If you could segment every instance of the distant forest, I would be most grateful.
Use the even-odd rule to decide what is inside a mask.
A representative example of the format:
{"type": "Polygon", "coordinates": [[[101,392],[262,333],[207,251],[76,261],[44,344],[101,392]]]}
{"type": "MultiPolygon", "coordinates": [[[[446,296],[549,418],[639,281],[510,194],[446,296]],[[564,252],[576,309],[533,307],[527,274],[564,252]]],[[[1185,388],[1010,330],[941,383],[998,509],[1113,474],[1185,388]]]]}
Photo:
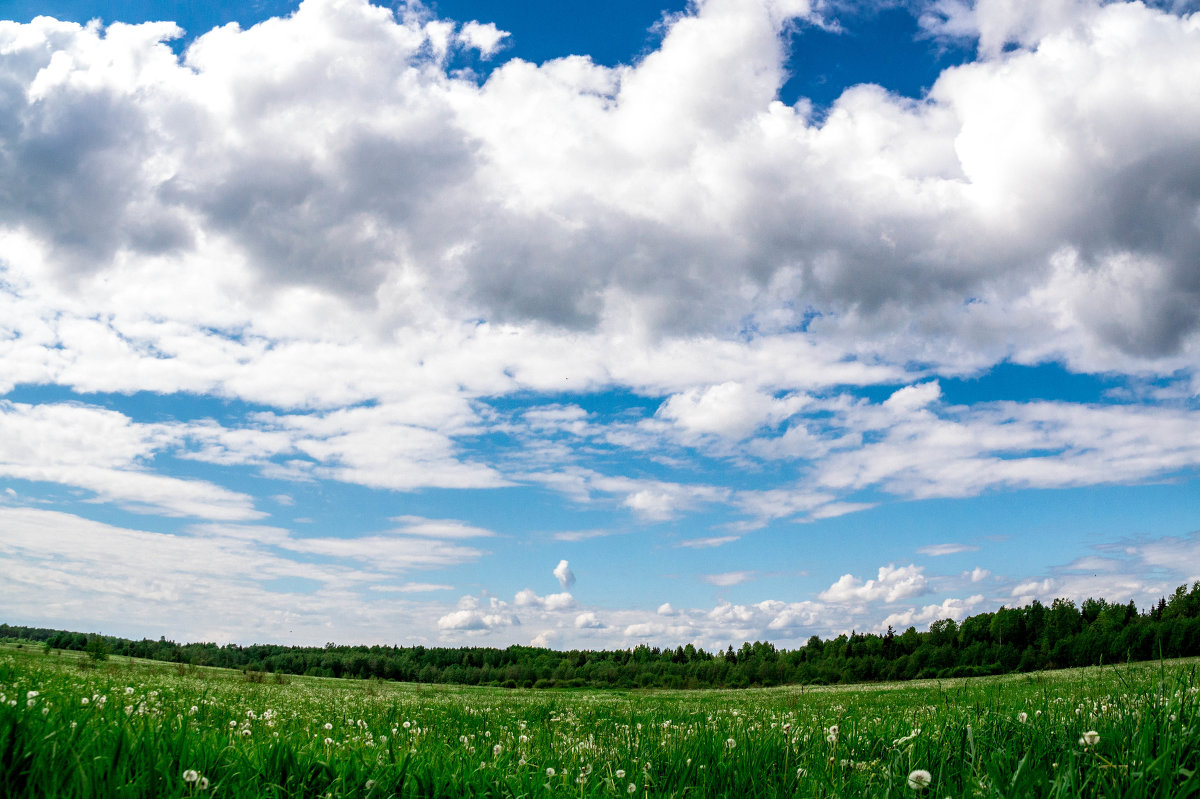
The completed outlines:
{"type": "Polygon", "coordinates": [[[237,668],[256,678],[269,673],[418,682],[511,687],[672,688],[738,687],[863,682],[988,675],[1151,659],[1200,655],[1200,584],[1195,582],[1190,591],[1184,585],[1144,613],[1133,604],[1113,604],[1101,599],[1088,599],[1078,607],[1066,598],[971,616],[958,623],[947,618],[933,623],[928,632],[888,630],[885,635],[853,633],[826,640],[813,636],[799,649],[783,650],[761,641],[711,653],[690,645],[664,648],[642,645],[629,650],[564,652],[525,646],[504,648],[458,647],[341,646],[309,647],[199,643],[180,644],[164,639],[135,641],[116,637],[0,624],[0,638],[39,642],[48,652],[54,649],[86,651],[99,660],[109,653],[190,665],[237,668]]]}

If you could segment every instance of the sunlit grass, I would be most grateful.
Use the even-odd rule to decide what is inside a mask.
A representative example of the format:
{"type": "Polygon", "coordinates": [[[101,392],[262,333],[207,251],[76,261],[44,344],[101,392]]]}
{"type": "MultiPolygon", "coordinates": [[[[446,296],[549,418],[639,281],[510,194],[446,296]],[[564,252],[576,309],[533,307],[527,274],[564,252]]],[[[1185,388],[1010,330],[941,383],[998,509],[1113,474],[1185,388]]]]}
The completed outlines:
{"type": "Polygon", "coordinates": [[[993,678],[847,687],[677,692],[509,690],[301,678],[253,683],[237,672],[112,661],[87,669],[85,659],[0,648],[0,794],[6,797],[183,796],[673,796],[1187,796],[1199,793],[1195,660],[993,678]]]}

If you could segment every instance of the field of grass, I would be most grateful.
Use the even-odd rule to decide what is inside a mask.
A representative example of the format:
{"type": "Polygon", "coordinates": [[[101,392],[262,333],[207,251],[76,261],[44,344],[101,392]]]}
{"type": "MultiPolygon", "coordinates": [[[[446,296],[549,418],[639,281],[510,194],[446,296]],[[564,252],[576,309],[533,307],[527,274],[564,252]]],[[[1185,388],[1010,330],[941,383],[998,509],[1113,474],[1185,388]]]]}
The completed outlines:
{"type": "Polygon", "coordinates": [[[1079,796],[1182,797],[1200,794],[1196,660],[981,679],[845,687],[693,692],[543,691],[433,686],[309,678],[252,682],[242,673],[113,660],[88,669],[84,658],[11,647],[0,648],[0,797],[158,797],[614,796],[1075,797],[1079,796]]]}

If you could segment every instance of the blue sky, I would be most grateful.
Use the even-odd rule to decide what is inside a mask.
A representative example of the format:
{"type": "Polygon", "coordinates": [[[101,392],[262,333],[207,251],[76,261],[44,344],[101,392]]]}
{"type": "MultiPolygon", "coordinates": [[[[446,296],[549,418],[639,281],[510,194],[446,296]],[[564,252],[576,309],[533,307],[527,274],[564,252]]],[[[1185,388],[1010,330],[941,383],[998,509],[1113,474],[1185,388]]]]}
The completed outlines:
{"type": "Polygon", "coordinates": [[[624,647],[692,643],[711,649],[760,639],[794,647],[812,635],[906,627],[1056,596],[1148,603],[1200,574],[1199,504],[1200,146],[1200,19],[1187,4],[933,0],[885,5],[794,0],[711,0],[691,5],[446,2],[382,7],[357,0],[309,0],[303,4],[15,2],[0,8],[0,202],[0,600],[9,622],[188,640],[624,647]]]}

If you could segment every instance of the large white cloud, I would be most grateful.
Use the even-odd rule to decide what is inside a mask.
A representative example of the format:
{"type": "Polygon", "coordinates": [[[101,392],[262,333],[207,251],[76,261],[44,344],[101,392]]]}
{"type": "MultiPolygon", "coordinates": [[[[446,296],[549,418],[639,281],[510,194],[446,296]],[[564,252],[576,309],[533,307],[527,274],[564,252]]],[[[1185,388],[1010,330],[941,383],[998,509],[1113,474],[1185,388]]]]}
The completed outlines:
{"type": "MultiPolygon", "coordinates": [[[[11,272],[32,278],[130,275],[152,261],[183,278],[217,258],[233,265],[213,274],[227,296],[240,289],[245,316],[287,287],[315,287],[395,324],[445,316],[631,330],[732,332],[751,314],[762,332],[799,322],[812,308],[822,312],[809,329],[816,338],[853,333],[870,348],[895,344],[883,331],[905,328],[912,343],[992,335],[995,356],[1048,354],[1047,345],[1090,366],[1123,353],[1160,358],[1191,346],[1196,323],[1196,144],[1200,107],[1194,98],[1200,36],[1195,19],[1135,4],[978,4],[969,13],[985,41],[1017,41],[1027,47],[948,70],[920,102],[892,96],[870,85],[849,89],[822,121],[773,101],[784,77],[781,28],[806,5],[712,0],[671,23],[658,49],[634,66],[600,67],[582,56],[538,65],[514,59],[497,67],[482,86],[446,72],[445,49],[464,45],[413,8],[400,15],[356,0],[307,0],[294,15],[242,30],[230,25],[197,38],[181,63],[161,41],[176,31],[167,24],[83,28],[45,18],[0,28],[4,49],[3,196],[7,233],[30,238],[46,262],[11,244],[3,255],[11,272]],[[1111,283],[1132,314],[1100,316],[1084,300],[1099,281],[1111,283]],[[1122,277],[1129,270],[1154,276],[1145,282],[1122,277]]],[[[479,28],[462,28],[463,41],[477,43],[479,28]]],[[[210,315],[227,320],[229,308],[214,302],[210,315]]]]}

